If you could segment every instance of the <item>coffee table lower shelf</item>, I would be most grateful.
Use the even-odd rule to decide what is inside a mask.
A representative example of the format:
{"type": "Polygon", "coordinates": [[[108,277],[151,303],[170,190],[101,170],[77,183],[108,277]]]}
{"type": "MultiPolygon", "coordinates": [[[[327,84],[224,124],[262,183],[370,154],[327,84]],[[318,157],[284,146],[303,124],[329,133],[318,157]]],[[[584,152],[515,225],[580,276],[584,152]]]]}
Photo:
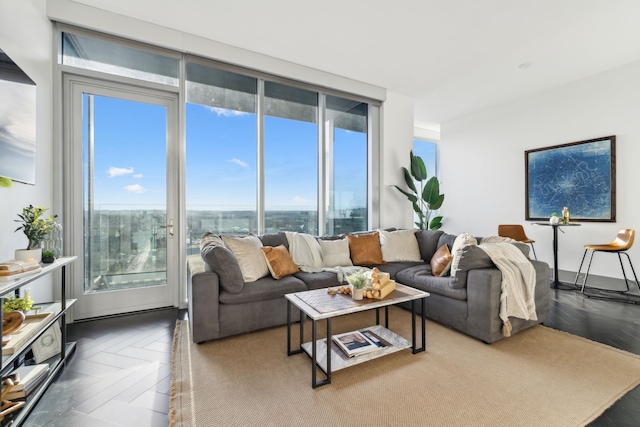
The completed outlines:
{"type": "MultiPolygon", "coordinates": [[[[362,363],[371,360],[412,347],[412,343],[399,335],[380,325],[375,325],[359,329],[362,330],[370,330],[391,345],[368,353],[350,357],[332,341],[331,358],[331,372],[335,371],[362,363]]],[[[316,365],[327,374],[327,347],[326,349],[327,338],[316,340],[316,365]]],[[[302,343],[302,348],[312,359],[312,342],[302,343]]]]}

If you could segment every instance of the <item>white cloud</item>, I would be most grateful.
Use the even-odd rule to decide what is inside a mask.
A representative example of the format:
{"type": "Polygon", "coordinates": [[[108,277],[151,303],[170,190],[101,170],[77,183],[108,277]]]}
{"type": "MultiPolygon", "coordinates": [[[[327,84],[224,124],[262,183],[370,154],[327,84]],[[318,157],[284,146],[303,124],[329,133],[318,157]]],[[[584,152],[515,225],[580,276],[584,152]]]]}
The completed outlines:
{"type": "Polygon", "coordinates": [[[147,190],[142,186],[138,184],[132,184],[134,185],[129,185],[124,187],[126,191],[134,193],[139,194],[145,193],[147,190]]]}
{"type": "Polygon", "coordinates": [[[244,168],[248,168],[249,167],[248,163],[245,162],[236,158],[232,158],[234,159],[229,160],[229,162],[234,163],[244,168]]]}
{"type": "Polygon", "coordinates": [[[207,106],[206,108],[210,111],[214,113],[219,117],[221,116],[226,117],[232,117],[243,116],[249,114],[249,113],[244,112],[235,110],[231,110],[217,107],[213,107],[207,106]]]}
{"type": "Polygon", "coordinates": [[[143,176],[143,174],[139,173],[132,176],[137,179],[141,179],[143,176]]]}
{"type": "Polygon", "coordinates": [[[126,175],[133,174],[133,170],[134,171],[133,167],[125,168],[112,167],[114,166],[111,167],[107,170],[109,177],[113,177],[126,175]]]}
{"type": "Polygon", "coordinates": [[[309,204],[309,201],[303,197],[299,196],[294,196],[293,198],[293,202],[296,204],[301,205],[305,205],[309,204]]]}

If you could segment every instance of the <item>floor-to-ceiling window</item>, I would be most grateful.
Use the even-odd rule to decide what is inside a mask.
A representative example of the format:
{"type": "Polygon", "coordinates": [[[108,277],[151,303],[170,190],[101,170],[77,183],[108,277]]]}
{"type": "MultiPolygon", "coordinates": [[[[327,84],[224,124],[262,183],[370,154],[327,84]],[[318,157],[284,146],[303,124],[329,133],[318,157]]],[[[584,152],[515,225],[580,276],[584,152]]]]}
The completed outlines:
{"type": "Polygon", "coordinates": [[[199,251],[198,241],[207,230],[219,234],[245,234],[258,232],[256,195],[257,189],[257,127],[256,120],[257,98],[257,79],[190,61],[187,65],[186,94],[186,193],[187,243],[188,253],[195,253],[199,251]]]}
{"type": "Polygon", "coordinates": [[[264,166],[265,232],[288,231],[296,231],[318,235],[318,93],[278,83],[267,81],[264,85],[264,136],[263,140],[264,166]]]}
{"type": "Polygon", "coordinates": [[[326,96],[325,141],[326,171],[325,178],[327,194],[326,213],[326,225],[325,232],[332,235],[359,230],[366,230],[368,226],[368,164],[367,160],[368,144],[368,107],[366,103],[334,96],[326,96]]]}
{"type": "MultiPolygon", "coordinates": [[[[183,130],[162,150],[151,146],[142,126],[118,139],[119,151],[125,153],[128,148],[149,149],[175,167],[138,174],[138,165],[152,159],[150,154],[122,154],[112,173],[120,179],[139,180],[163,174],[176,214],[157,220],[148,240],[135,230],[110,233],[113,248],[120,247],[116,259],[149,265],[141,254],[157,257],[169,229],[179,242],[177,265],[184,265],[184,256],[199,251],[199,239],[207,231],[222,234],[264,233],[288,230],[315,234],[334,234],[364,230],[371,227],[373,169],[371,159],[378,146],[380,102],[232,65],[60,25],[61,52],[60,76],[79,76],[94,79],[100,88],[116,87],[135,94],[148,90],[165,92],[182,100],[177,115],[175,128],[170,116],[167,128],[183,130]]],[[[72,232],[87,240],[88,261],[86,267],[97,266],[95,270],[81,272],[88,289],[104,283],[95,279],[116,270],[117,265],[106,266],[94,243],[105,238],[95,233],[96,209],[104,210],[93,194],[64,204],[83,207],[84,232],[72,232]]],[[[93,184],[99,184],[100,173],[108,173],[86,157],[83,184],[88,192],[93,184]]],[[[153,190],[136,181],[121,187],[137,202],[150,197],[153,190]]],[[[74,173],[66,175],[66,195],[76,197],[74,173]]],[[[70,117],[62,117],[64,131],[72,133],[70,117]]],[[[83,107],[66,108],[64,114],[82,114],[83,107]]],[[[116,144],[91,146],[97,150],[116,150],[116,144]]],[[[138,218],[134,202],[128,216],[138,218]]],[[[125,120],[118,120],[118,126],[125,132],[125,120]]],[[[126,119],[139,120],[119,109],[126,119]]],[[[108,99],[92,97],[92,101],[102,103],[108,99]]],[[[90,145],[86,143],[84,149],[87,157],[90,145]]]]}

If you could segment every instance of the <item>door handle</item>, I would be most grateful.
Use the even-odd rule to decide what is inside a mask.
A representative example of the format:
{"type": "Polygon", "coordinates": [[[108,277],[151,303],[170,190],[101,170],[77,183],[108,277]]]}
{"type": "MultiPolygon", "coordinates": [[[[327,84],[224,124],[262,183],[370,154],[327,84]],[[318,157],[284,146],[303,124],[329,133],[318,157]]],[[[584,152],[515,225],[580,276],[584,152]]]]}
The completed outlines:
{"type": "Polygon", "coordinates": [[[164,228],[168,229],[169,237],[172,238],[174,237],[173,226],[174,226],[173,221],[174,223],[173,218],[171,218],[168,223],[169,224],[160,226],[160,228],[164,228]]]}

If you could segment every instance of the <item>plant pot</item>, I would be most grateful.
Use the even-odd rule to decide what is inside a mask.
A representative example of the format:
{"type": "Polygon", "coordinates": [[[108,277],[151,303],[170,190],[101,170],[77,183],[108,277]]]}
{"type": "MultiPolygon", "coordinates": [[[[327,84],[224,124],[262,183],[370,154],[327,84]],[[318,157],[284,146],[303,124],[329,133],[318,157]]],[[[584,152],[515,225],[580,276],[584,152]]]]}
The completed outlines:
{"type": "Polygon", "coordinates": [[[559,223],[559,217],[555,216],[551,216],[549,220],[550,224],[555,225],[559,223]]]}
{"type": "Polygon", "coordinates": [[[42,258],[42,248],[38,248],[36,249],[31,249],[29,250],[25,249],[21,249],[15,250],[15,260],[20,260],[25,261],[31,258],[35,259],[37,262],[41,262],[42,258]]]}
{"type": "Polygon", "coordinates": [[[41,262],[47,264],[55,262],[55,257],[43,257],[41,262]]]}
{"type": "Polygon", "coordinates": [[[361,300],[363,299],[364,289],[360,288],[353,288],[352,291],[352,298],[355,300],[361,300]]]}

